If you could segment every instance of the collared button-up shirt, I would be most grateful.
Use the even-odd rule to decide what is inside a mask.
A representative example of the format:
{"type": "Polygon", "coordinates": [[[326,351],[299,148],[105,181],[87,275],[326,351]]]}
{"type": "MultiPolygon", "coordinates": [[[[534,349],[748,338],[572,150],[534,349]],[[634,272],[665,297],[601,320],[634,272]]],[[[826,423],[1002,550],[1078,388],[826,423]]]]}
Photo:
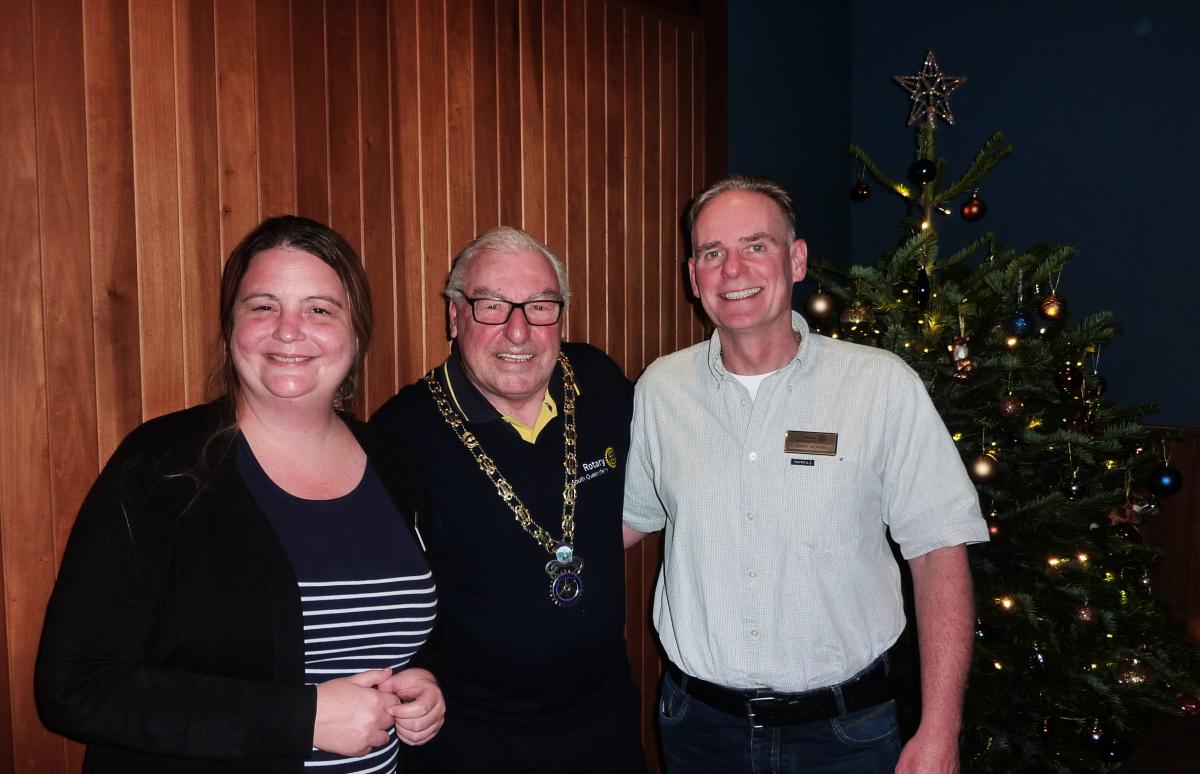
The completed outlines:
{"type": "Polygon", "coordinates": [[[888,529],[907,560],[938,548],[988,540],[977,497],[957,450],[918,376],[900,358],[886,351],[809,334],[805,320],[795,313],[792,324],[802,338],[794,359],[761,383],[755,400],[723,367],[719,332],[706,342],[656,360],[637,383],[624,505],[624,522],[642,532],[665,529],[665,555],[655,594],[654,620],[667,656],[686,673],[727,687],[803,691],[850,679],[893,644],[905,625],[899,574],[884,533],[888,529]],[[814,445],[798,433],[826,433],[814,445]]]}

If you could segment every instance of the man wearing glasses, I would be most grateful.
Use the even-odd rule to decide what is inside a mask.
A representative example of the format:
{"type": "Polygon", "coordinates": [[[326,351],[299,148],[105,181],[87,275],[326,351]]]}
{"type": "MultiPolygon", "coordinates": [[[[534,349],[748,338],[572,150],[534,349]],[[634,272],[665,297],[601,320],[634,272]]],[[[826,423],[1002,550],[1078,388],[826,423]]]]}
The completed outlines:
{"type": "Polygon", "coordinates": [[[624,566],[621,527],[623,483],[633,389],[614,362],[594,347],[561,341],[568,286],[563,266],[547,247],[520,230],[500,226],[481,234],[456,257],[445,288],[452,348],[450,358],[386,403],[370,420],[415,450],[425,484],[427,505],[417,522],[438,587],[438,624],[427,649],[447,702],[447,720],[436,741],[414,752],[416,770],[432,772],[630,772],[644,772],[637,691],[631,680],[624,635],[624,566]]]}

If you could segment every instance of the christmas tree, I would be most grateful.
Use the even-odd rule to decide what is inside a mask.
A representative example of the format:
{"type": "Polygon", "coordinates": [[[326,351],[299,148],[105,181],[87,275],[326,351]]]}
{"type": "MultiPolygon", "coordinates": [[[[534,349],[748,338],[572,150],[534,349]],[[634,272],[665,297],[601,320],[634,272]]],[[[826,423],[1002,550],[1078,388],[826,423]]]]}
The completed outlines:
{"type": "Polygon", "coordinates": [[[858,147],[850,148],[861,172],[850,197],[861,204],[871,197],[871,180],[906,203],[906,239],[874,266],[817,267],[818,289],[804,308],[815,331],[890,349],[917,371],[959,446],[988,521],[992,542],[969,549],[976,594],[977,631],[964,720],[962,755],[965,771],[1113,771],[1129,754],[1155,713],[1197,713],[1200,659],[1152,596],[1149,572],[1158,552],[1141,544],[1137,523],[1155,516],[1158,498],[1174,494],[1182,484],[1180,473],[1168,464],[1163,434],[1140,423],[1152,405],[1121,406],[1109,398],[1098,366],[1102,350],[1120,331],[1111,313],[1091,314],[1070,324],[1061,272],[1074,253],[1070,247],[1039,245],[1024,251],[1005,248],[991,232],[948,254],[938,239],[935,215],[956,209],[969,223],[983,219],[987,207],[977,191],[985,176],[1012,151],[996,133],[953,181],[935,146],[937,118],[953,125],[949,96],[966,79],[942,74],[931,51],[918,75],[895,79],[910,95],[909,126],[916,124],[916,157],[903,180],[886,174],[858,147]]]}

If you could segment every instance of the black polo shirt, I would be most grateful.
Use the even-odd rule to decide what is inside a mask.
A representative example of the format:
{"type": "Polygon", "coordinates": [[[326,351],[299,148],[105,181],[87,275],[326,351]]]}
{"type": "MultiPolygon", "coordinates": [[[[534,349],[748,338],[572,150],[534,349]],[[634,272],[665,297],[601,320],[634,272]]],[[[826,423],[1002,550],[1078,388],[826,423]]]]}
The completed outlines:
{"type": "MultiPolygon", "coordinates": [[[[438,586],[439,614],[436,631],[428,649],[450,713],[480,721],[519,724],[568,721],[611,697],[630,682],[624,631],[625,614],[622,500],[632,406],[632,386],[614,362],[590,344],[562,344],[576,376],[577,484],[575,552],[583,561],[583,595],[575,605],[561,608],[551,601],[547,551],[523,530],[492,484],[440,414],[424,381],[407,386],[375,413],[370,424],[396,434],[414,451],[426,483],[427,510],[418,526],[438,586]]],[[[531,443],[523,440],[468,380],[456,353],[436,372],[448,399],[530,511],[535,521],[557,539],[561,536],[563,469],[563,388],[561,366],[556,366],[548,388],[560,411],[531,443]]]]}

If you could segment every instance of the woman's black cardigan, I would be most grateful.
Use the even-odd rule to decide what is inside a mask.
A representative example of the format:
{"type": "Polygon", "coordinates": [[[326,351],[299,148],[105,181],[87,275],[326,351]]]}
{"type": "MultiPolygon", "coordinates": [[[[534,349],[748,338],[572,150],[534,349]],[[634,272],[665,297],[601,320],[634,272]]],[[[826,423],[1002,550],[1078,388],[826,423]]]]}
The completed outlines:
{"type": "MultiPolygon", "coordinates": [[[[48,609],[38,656],[35,681],[38,707],[48,728],[88,744],[85,772],[297,772],[310,752],[316,707],[316,689],[305,685],[302,620],[297,581],[284,548],[237,472],[233,431],[231,404],[226,399],[161,417],[136,428],[114,453],[86,498],[71,533],[48,609]]],[[[344,417],[411,529],[421,493],[409,456],[391,440],[384,447],[364,423],[344,417]]]]}

